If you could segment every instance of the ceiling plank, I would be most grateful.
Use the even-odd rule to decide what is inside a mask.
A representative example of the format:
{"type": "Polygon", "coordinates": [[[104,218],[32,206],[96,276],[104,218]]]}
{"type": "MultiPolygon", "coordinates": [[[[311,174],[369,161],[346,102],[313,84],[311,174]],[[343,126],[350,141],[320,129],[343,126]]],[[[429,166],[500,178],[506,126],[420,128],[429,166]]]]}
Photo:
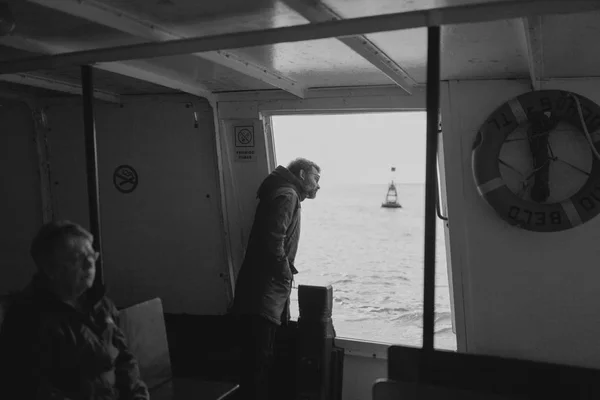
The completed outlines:
{"type": "MultiPolygon", "coordinates": [[[[131,62],[122,62],[100,63],[94,65],[94,67],[100,69],[174,89],[191,94],[209,99],[213,97],[212,92],[205,86],[188,77],[169,69],[157,66],[150,62],[138,60],[131,62]]],[[[47,54],[58,54],[84,50],[83,48],[71,46],[59,45],[17,35],[0,37],[0,45],[11,47],[31,52],[47,54]]]]}
{"type": "MultiPolygon", "coordinates": [[[[149,21],[115,8],[96,0],[87,0],[83,2],[79,0],[27,0],[36,4],[95,22],[132,35],[159,42],[189,38],[189,36],[160,26],[159,21],[149,21]]],[[[231,52],[217,50],[193,55],[210,61],[214,63],[228,68],[293,94],[304,99],[306,87],[298,82],[271,68],[253,62],[231,52]]]]}
{"type": "Polygon", "coordinates": [[[561,0],[490,0],[484,3],[467,4],[429,9],[348,19],[280,28],[274,28],[160,42],[128,45],[18,60],[0,61],[0,74],[30,71],[88,64],[177,55],[266,45],[278,43],[287,43],[398,30],[440,25],[480,22],[518,18],[531,15],[571,13],[600,10],[600,1],[576,0],[565,1],[561,0]]]}
{"type": "MultiPolygon", "coordinates": [[[[356,36],[340,37],[339,40],[378,69],[394,82],[408,94],[411,94],[411,89],[417,82],[397,63],[371,41],[363,35],[356,36]]],[[[340,20],[343,19],[331,9],[321,2],[313,0],[282,0],[283,3],[312,23],[340,20]]]]}
{"type": "MultiPolygon", "coordinates": [[[[82,89],[81,85],[65,81],[43,76],[39,76],[23,73],[19,73],[17,74],[10,74],[0,75],[0,81],[14,83],[41,88],[51,90],[72,94],[82,95],[82,89]]],[[[117,94],[101,90],[94,90],[94,97],[97,99],[112,103],[120,104],[120,96],[117,94]]]]}

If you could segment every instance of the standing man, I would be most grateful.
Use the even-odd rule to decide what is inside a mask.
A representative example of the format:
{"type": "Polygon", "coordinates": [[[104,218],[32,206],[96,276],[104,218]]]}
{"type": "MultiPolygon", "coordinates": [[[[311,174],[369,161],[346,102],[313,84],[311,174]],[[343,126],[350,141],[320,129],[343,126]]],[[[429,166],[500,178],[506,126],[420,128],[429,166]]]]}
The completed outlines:
{"type": "Polygon", "coordinates": [[[299,157],[290,163],[287,168],[279,166],[262,182],[257,195],[259,201],[244,260],[237,279],[233,312],[241,316],[243,341],[242,356],[241,392],[243,400],[268,400],[268,375],[273,356],[274,340],[277,327],[288,322],[290,318],[289,307],[293,276],[297,271],[293,264],[299,243],[301,202],[306,198],[314,199],[319,188],[320,168],[315,163],[299,157]]]}

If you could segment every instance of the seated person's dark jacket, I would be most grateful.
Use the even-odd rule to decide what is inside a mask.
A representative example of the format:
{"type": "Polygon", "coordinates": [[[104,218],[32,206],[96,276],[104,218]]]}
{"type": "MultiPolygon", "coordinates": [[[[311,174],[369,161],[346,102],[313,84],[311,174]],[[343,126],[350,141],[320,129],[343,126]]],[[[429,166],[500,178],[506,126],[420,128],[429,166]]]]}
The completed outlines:
{"type": "Polygon", "coordinates": [[[47,289],[43,278],[36,276],[29,287],[19,294],[13,297],[0,332],[0,373],[2,397],[7,399],[72,400],[149,400],[148,388],[140,379],[139,370],[136,360],[127,347],[123,333],[118,327],[118,312],[113,303],[104,296],[104,290],[90,289],[84,296],[84,305],[80,311],[61,301],[47,289]]]}

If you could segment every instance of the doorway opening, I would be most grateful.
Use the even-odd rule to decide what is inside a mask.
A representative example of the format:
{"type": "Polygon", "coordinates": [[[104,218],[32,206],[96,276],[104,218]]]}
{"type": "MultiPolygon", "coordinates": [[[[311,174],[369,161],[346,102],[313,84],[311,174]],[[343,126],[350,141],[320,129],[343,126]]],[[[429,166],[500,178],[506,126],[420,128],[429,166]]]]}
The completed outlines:
{"type": "MultiPolygon", "coordinates": [[[[334,298],[333,321],[338,337],[374,342],[407,345],[420,347],[422,342],[423,268],[426,120],[426,112],[385,112],[381,113],[272,115],[272,132],[276,163],[284,166],[297,157],[307,158],[321,166],[321,189],[314,200],[308,199],[302,203],[302,231],[295,265],[299,272],[295,277],[295,285],[332,285],[334,298]],[[382,207],[392,180],[396,189],[399,208],[382,207]]],[[[443,223],[439,220],[436,249],[436,293],[435,348],[456,350],[456,338],[453,328],[443,223]]],[[[298,317],[297,292],[294,288],[292,295],[292,319],[298,317]]]]}

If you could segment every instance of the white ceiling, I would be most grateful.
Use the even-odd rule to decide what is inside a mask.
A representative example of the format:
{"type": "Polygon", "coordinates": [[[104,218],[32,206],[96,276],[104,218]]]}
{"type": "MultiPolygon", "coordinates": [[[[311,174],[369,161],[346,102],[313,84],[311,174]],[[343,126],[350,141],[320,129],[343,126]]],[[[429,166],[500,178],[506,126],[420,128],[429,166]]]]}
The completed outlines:
{"type": "MultiPolygon", "coordinates": [[[[0,62],[32,56],[173,39],[291,26],[339,18],[352,18],[465,4],[480,4],[503,0],[325,0],[321,3],[316,0],[223,0],[217,1],[173,0],[9,0],[17,25],[10,36],[0,37],[0,62]]],[[[385,85],[401,82],[409,92],[412,85],[426,83],[427,28],[412,29],[366,35],[358,41],[360,47],[365,39],[376,50],[369,60],[341,41],[333,38],[304,42],[277,44],[229,51],[177,56],[99,65],[96,80],[96,88],[116,94],[155,93],[182,91],[198,94],[256,90],[282,89],[300,96],[309,88],[385,85]],[[398,72],[391,75],[378,66],[383,59],[398,72]]],[[[600,50],[596,45],[600,30],[600,11],[583,13],[443,26],[441,79],[530,79],[532,70],[537,79],[596,76],[600,70],[600,50]]],[[[41,76],[49,82],[55,81],[55,90],[63,90],[61,84],[79,85],[79,72],[76,67],[62,70],[30,71],[19,84],[38,84],[35,78],[41,76]]]]}

